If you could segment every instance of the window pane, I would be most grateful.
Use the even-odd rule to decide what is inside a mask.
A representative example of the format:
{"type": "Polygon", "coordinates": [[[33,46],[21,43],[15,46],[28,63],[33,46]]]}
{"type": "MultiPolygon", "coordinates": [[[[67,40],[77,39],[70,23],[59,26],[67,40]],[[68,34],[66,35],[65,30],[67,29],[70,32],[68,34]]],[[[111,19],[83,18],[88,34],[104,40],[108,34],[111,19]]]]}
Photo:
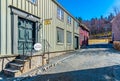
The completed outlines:
{"type": "Polygon", "coordinates": [[[72,36],[71,32],[68,32],[67,30],[67,43],[72,43],[72,36]]]}
{"type": "Polygon", "coordinates": [[[60,28],[57,28],[57,43],[64,43],[64,30],[60,28]]]}
{"type": "Polygon", "coordinates": [[[75,26],[77,30],[79,26],[78,22],[75,21],[75,26]]]}
{"type": "Polygon", "coordinates": [[[31,2],[34,4],[35,4],[37,0],[28,0],[31,2]]]}
{"type": "Polygon", "coordinates": [[[71,18],[68,14],[67,19],[67,23],[70,24],[71,24],[71,18]]]}
{"type": "Polygon", "coordinates": [[[59,20],[64,20],[64,11],[58,7],[57,8],[57,18],[61,19],[59,20]]]}
{"type": "Polygon", "coordinates": [[[61,9],[61,19],[64,20],[64,13],[61,9]]]}

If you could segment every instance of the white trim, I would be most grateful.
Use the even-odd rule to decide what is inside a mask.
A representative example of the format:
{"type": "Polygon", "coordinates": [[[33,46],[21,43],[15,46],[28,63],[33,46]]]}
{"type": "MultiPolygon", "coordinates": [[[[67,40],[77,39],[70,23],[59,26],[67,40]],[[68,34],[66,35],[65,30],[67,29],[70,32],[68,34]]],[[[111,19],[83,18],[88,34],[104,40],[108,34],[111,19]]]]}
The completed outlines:
{"type": "MultiPolygon", "coordinates": [[[[11,7],[12,19],[14,20],[12,21],[13,25],[12,36],[13,34],[12,40],[13,38],[12,47],[12,53],[14,54],[18,54],[18,22],[17,24],[18,20],[18,16],[19,17],[26,19],[26,18],[31,21],[35,22],[36,24],[35,26],[37,27],[37,23],[39,22],[39,18],[33,15],[31,16],[33,17],[29,17],[27,16],[32,14],[25,12],[18,9],[14,8],[11,7]]],[[[39,39],[37,38],[38,36],[36,32],[36,34],[36,38],[39,39]]],[[[37,33],[37,30],[36,31],[37,33]]],[[[37,43],[37,40],[36,41],[37,43]]]]}
{"type": "Polygon", "coordinates": [[[32,15],[34,17],[31,18],[27,18],[30,20],[35,22],[40,20],[38,19],[40,18],[38,18],[31,14],[23,12],[17,9],[13,8],[11,8],[12,13],[13,13],[19,16],[20,17],[24,18],[28,16],[26,15],[32,15]]]}

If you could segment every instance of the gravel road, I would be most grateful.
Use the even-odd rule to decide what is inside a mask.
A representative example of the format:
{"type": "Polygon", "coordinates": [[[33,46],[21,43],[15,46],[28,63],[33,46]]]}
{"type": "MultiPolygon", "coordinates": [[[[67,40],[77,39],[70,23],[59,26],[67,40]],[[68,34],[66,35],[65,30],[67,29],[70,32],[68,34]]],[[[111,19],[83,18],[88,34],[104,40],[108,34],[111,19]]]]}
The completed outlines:
{"type": "Polygon", "coordinates": [[[106,48],[95,48],[89,47],[91,48],[81,49],[83,50],[78,50],[74,53],[76,54],[75,56],[63,61],[55,67],[48,69],[47,71],[40,74],[32,77],[27,80],[30,81],[120,81],[120,52],[115,50],[114,49],[110,47],[106,48]]]}
{"type": "Polygon", "coordinates": [[[107,48],[104,48],[100,46],[98,47],[90,47],[78,50],[73,54],[76,54],[72,57],[63,61],[56,66],[49,69],[48,70],[41,73],[28,78],[23,81],[120,81],[120,51],[117,51],[113,49],[114,48],[108,46],[107,48]]]}

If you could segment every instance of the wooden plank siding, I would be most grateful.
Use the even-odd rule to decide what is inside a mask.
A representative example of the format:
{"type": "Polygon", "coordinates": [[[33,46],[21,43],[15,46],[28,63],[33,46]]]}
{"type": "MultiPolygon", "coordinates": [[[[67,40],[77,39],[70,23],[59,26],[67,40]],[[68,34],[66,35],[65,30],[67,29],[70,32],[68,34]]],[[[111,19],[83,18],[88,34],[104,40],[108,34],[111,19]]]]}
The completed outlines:
{"type": "Polygon", "coordinates": [[[1,55],[2,53],[3,55],[6,54],[10,54],[12,53],[11,49],[12,51],[12,44],[11,46],[12,42],[11,44],[12,40],[11,34],[12,35],[11,29],[12,31],[11,18],[11,11],[9,6],[11,5],[19,9],[27,12],[39,17],[39,11],[38,9],[37,11],[38,7],[39,4],[36,5],[31,3],[30,1],[26,0],[0,0],[0,12],[1,10],[0,15],[0,40],[1,38],[0,45],[1,50],[0,48],[1,55]]]}
{"type": "MultiPolygon", "coordinates": [[[[10,6],[11,6],[22,11],[23,12],[30,14],[36,17],[41,18],[40,20],[39,18],[39,23],[45,22],[44,21],[44,19],[47,19],[52,18],[51,23],[50,25],[41,25],[41,28],[39,32],[38,33],[38,40],[40,43],[41,39],[41,38],[46,40],[50,45],[49,51],[52,52],[61,51],[74,50],[74,37],[77,36],[79,37],[79,27],[75,27],[75,22],[79,23],[68,11],[57,2],[53,0],[38,0],[36,4],[34,4],[28,0],[0,0],[0,33],[0,54],[5,55],[9,55],[13,53],[13,27],[14,29],[13,25],[18,22],[17,21],[13,23],[12,21],[14,20],[14,21],[16,20],[12,19],[11,10],[10,6]],[[64,43],[62,44],[58,44],[57,41],[57,27],[62,28],[64,31],[64,43]],[[59,20],[57,17],[57,7],[60,7],[64,12],[64,21],[59,20]],[[71,40],[72,40],[71,44],[68,44],[67,41],[67,32],[71,32],[72,35],[71,40]],[[71,18],[71,24],[68,24],[67,22],[67,18],[68,14],[71,18]]],[[[16,17],[15,14],[14,17],[16,17]]]]}

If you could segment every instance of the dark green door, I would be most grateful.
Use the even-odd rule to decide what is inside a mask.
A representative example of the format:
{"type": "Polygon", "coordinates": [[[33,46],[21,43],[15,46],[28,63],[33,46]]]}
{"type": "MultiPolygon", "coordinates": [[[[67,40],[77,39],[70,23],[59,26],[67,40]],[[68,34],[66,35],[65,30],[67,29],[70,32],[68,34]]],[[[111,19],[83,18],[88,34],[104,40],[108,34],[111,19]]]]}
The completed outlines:
{"type": "Polygon", "coordinates": [[[74,43],[75,47],[73,48],[78,49],[79,49],[79,40],[77,36],[75,36],[74,41],[74,43]]]}
{"type": "Polygon", "coordinates": [[[35,38],[35,27],[34,22],[27,20],[26,20],[22,18],[18,18],[18,54],[25,54],[30,53],[33,47],[33,45],[35,38]]]}

